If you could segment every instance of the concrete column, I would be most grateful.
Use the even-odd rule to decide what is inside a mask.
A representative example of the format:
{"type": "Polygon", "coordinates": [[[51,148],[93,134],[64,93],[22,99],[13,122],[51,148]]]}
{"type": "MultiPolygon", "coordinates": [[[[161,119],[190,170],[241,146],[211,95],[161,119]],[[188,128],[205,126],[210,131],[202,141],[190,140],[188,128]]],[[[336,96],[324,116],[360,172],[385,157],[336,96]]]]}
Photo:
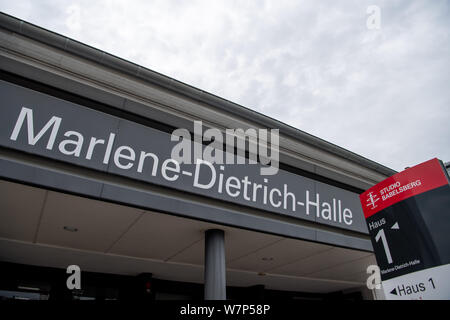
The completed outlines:
{"type": "Polygon", "coordinates": [[[210,229],[205,232],[205,255],[204,278],[204,296],[205,300],[226,300],[226,283],[225,256],[224,231],[217,229],[210,229]]]}

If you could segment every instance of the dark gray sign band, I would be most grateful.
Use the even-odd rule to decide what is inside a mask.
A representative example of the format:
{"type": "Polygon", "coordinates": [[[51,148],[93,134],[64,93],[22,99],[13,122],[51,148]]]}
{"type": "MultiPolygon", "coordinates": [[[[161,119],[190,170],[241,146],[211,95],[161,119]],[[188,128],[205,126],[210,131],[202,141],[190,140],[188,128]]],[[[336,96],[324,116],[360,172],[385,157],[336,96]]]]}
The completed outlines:
{"type": "Polygon", "coordinates": [[[0,142],[2,146],[74,164],[204,196],[227,201],[297,218],[360,232],[367,233],[367,228],[357,194],[281,170],[273,176],[260,176],[260,164],[237,165],[200,163],[194,164],[179,164],[170,158],[172,149],[178,142],[171,141],[169,134],[123,119],[6,82],[0,81],[1,110],[0,119],[0,142]]]}

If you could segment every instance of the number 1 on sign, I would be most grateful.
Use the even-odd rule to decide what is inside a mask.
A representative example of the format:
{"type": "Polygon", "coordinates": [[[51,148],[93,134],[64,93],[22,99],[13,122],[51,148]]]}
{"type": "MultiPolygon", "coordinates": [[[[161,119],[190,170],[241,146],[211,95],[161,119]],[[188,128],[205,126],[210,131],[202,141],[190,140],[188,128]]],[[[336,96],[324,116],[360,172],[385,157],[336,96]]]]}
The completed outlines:
{"type": "Polygon", "coordinates": [[[429,278],[428,281],[431,282],[431,283],[433,287],[433,289],[436,289],[436,286],[435,288],[434,282],[432,278],[429,278]]]}
{"type": "Polygon", "coordinates": [[[393,262],[388,244],[386,238],[385,234],[384,229],[382,229],[377,232],[375,239],[377,243],[380,238],[381,238],[385,253],[389,264],[390,264],[393,262]]]}

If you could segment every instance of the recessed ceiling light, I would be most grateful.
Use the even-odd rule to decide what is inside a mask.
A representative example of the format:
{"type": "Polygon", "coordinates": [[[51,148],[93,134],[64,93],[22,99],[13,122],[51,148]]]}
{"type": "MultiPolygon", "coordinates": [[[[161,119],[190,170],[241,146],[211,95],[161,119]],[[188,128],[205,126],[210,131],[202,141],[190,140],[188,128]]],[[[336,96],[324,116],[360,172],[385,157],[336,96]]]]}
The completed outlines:
{"type": "Polygon", "coordinates": [[[64,226],[63,229],[70,232],[76,232],[79,230],[75,227],[67,226],[64,226]]]}
{"type": "Polygon", "coordinates": [[[263,257],[262,260],[265,261],[272,261],[275,259],[272,257],[263,257]]]}

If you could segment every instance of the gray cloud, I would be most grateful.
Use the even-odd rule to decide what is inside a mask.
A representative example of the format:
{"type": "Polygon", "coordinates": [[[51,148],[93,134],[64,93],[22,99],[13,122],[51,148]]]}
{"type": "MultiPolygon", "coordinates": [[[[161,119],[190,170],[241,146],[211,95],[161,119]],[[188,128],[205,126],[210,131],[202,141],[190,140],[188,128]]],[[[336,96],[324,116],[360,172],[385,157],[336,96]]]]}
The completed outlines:
{"type": "Polygon", "coordinates": [[[397,170],[435,157],[450,161],[450,80],[449,1],[191,1],[187,2],[175,1],[13,1],[0,0],[0,10],[20,18],[114,54],[253,109],[397,170]],[[366,8],[373,4],[381,7],[381,30],[366,29],[366,8]]]}

